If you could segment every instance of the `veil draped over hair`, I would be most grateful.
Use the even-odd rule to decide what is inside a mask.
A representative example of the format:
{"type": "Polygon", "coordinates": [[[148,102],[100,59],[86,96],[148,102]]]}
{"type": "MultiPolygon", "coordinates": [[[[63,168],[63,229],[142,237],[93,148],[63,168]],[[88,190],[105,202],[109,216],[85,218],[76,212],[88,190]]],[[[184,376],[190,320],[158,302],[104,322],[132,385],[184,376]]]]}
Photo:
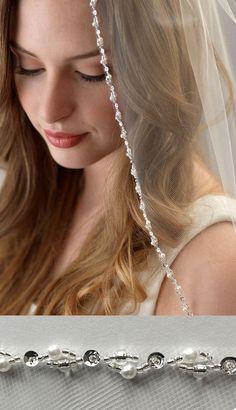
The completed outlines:
{"type": "Polygon", "coordinates": [[[187,163],[193,151],[203,161],[213,178],[221,188],[222,205],[229,219],[234,225],[236,219],[232,215],[231,206],[236,198],[236,114],[235,110],[236,58],[234,43],[236,36],[236,3],[232,0],[175,0],[171,1],[145,0],[132,1],[118,0],[109,0],[109,6],[105,0],[90,0],[93,22],[101,55],[101,62],[107,75],[106,80],[111,92],[110,98],[113,103],[116,118],[120,125],[122,137],[126,146],[126,153],[132,165],[131,170],[136,183],[136,188],[151,243],[154,247],[167,275],[171,280],[180,299],[183,309],[187,314],[191,313],[173,273],[165,259],[166,247],[160,249],[162,233],[167,228],[171,233],[171,218],[168,219],[168,207],[172,207],[172,215],[175,209],[173,203],[187,203],[188,185],[176,184],[175,176],[181,181],[188,181],[187,176],[180,173],[191,173],[187,163]],[[114,72],[110,70],[105,52],[107,37],[103,37],[102,22],[107,18],[110,23],[111,52],[114,72]],[[158,212],[167,215],[164,227],[157,221],[158,212]],[[132,62],[135,55],[138,65],[132,62]],[[154,75],[146,76],[148,71],[154,75]]]}

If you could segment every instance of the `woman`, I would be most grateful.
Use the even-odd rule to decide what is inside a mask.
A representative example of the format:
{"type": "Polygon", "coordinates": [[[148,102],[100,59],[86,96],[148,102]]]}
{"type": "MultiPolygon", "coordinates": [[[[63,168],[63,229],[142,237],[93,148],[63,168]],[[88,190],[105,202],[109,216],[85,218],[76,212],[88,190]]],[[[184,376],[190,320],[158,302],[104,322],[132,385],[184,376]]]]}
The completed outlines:
{"type": "MultiPolygon", "coordinates": [[[[147,314],[178,315],[183,313],[172,287],[165,275],[150,240],[130,170],[130,162],[120,135],[120,128],[115,118],[96,41],[96,34],[92,24],[91,8],[87,0],[78,1],[28,0],[11,1],[1,0],[1,155],[7,170],[1,192],[0,211],[1,251],[0,314],[26,314],[35,302],[35,314],[147,314]]],[[[181,1],[99,1],[98,6],[109,65],[118,91],[119,102],[136,156],[136,163],[147,208],[154,230],[181,287],[174,286],[177,293],[183,290],[190,309],[195,314],[236,314],[235,298],[236,264],[234,257],[236,241],[232,223],[236,218],[236,207],[234,199],[225,199],[225,189],[203,162],[198,147],[199,126],[202,113],[201,103],[189,58],[183,28],[179,22],[181,1]],[[206,215],[206,210],[214,203],[214,216],[206,215]],[[230,212],[222,212],[224,203],[230,204],[230,212]]],[[[229,89],[229,106],[234,98],[228,75],[219,60],[219,70],[229,89]]]]}

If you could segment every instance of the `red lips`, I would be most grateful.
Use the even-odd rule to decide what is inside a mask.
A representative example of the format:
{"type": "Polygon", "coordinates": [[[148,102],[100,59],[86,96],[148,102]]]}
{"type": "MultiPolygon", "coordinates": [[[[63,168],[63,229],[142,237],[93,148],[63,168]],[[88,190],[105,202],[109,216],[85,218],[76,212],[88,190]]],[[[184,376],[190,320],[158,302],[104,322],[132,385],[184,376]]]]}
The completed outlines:
{"type": "Polygon", "coordinates": [[[69,148],[74,146],[78,144],[88,133],[80,134],[81,135],[70,134],[62,132],[53,132],[48,130],[44,130],[46,137],[51,144],[56,147],[61,148],[69,148]]]}

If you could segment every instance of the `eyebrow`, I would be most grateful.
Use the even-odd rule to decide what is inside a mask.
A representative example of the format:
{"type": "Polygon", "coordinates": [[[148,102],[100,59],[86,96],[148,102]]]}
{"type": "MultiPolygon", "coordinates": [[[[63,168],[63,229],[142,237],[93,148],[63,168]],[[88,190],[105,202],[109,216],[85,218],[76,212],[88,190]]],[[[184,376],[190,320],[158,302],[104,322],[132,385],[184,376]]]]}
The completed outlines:
{"type": "MultiPolygon", "coordinates": [[[[93,50],[84,54],[81,54],[70,57],[65,60],[67,61],[79,60],[93,57],[100,55],[100,53],[99,49],[95,49],[97,50],[93,50]]],[[[23,53],[39,59],[39,57],[31,52],[25,49],[17,43],[11,40],[10,45],[13,47],[17,50],[23,53]]]]}

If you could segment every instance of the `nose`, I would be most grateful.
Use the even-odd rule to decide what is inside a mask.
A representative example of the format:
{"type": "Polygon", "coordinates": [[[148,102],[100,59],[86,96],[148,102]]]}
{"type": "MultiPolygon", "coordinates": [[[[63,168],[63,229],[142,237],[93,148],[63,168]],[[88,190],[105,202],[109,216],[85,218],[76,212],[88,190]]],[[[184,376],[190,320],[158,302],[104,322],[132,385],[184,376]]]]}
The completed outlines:
{"type": "Polygon", "coordinates": [[[60,120],[67,118],[71,115],[75,108],[75,100],[73,97],[73,91],[72,86],[69,82],[62,79],[61,77],[57,79],[54,75],[54,78],[48,79],[44,84],[39,97],[39,116],[42,123],[47,124],[52,124],[60,120]]]}

